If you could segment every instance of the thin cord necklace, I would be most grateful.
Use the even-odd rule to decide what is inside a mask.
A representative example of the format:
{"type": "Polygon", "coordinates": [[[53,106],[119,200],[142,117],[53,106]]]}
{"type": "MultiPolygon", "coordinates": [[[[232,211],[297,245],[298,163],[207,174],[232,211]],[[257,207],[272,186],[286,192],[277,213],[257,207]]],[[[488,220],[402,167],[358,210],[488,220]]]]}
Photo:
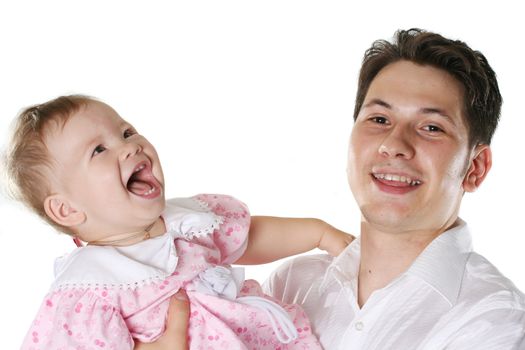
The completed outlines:
{"type": "Polygon", "coordinates": [[[126,242],[131,241],[142,236],[142,241],[146,240],[151,238],[150,230],[153,228],[157,221],[156,219],[154,222],[147,227],[142,231],[138,231],[134,233],[130,236],[119,239],[113,240],[104,240],[94,241],[88,242],[88,245],[109,246],[117,246],[121,245],[126,242]]]}

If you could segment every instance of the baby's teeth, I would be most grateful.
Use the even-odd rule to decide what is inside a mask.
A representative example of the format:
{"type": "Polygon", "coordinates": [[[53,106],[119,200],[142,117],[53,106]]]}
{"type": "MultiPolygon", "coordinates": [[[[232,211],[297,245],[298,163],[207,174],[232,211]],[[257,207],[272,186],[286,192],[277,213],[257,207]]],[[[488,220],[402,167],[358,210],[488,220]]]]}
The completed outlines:
{"type": "Polygon", "coordinates": [[[156,191],[155,187],[152,187],[152,188],[143,194],[146,196],[151,194],[156,191]]]}

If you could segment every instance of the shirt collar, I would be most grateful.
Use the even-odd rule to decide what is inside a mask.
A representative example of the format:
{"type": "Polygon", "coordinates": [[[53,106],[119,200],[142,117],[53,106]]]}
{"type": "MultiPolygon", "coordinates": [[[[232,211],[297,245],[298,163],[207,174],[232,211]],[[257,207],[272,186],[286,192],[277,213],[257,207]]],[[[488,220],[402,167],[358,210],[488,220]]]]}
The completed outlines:
{"type": "MultiPolygon", "coordinates": [[[[466,262],[472,249],[472,242],[469,230],[465,222],[458,218],[456,226],[446,231],[433,240],[416,259],[403,275],[410,275],[418,277],[431,286],[439,293],[452,305],[456,303],[459,293],[466,262]]],[[[333,260],[327,270],[320,287],[323,291],[335,282],[342,284],[353,280],[357,280],[360,262],[360,237],[358,237],[337,257],[333,260]]]]}
{"type": "Polygon", "coordinates": [[[357,280],[360,263],[360,236],[359,236],[350,243],[337,257],[333,258],[332,262],[327,269],[322,282],[320,285],[320,292],[322,295],[328,287],[335,283],[342,285],[353,280],[357,280]]]}
{"type": "Polygon", "coordinates": [[[412,275],[420,278],[430,285],[444,297],[453,306],[456,302],[458,297],[467,260],[472,250],[472,242],[469,230],[465,222],[458,218],[457,223],[455,227],[444,232],[431,242],[414,262],[405,274],[412,275]]]}

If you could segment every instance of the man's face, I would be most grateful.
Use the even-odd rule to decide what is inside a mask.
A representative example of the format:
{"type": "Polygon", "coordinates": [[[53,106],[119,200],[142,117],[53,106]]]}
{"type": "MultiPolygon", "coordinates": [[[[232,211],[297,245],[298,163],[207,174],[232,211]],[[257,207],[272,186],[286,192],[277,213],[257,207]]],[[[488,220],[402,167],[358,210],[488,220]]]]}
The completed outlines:
{"type": "Polygon", "coordinates": [[[430,66],[423,66],[407,61],[398,61],[383,68],[371,83],[351,134],[348,158],[348,177],[351,188],[362,213],[364,221],[386,232],[409,232],[415,230],[441,230],[452,224],[456,219],[464,189],[462,183],[472,154],[468,141],[468,132],[463,113],[463,88],[454,78],[444,71],[430,66]]]}
{"type": "Polygon", "coordinates": [[[85,213],[85,221],[79,226],[80,238],[85,241],[97,240],[121,233],[137,231],[137,227],[145,227],[158,218],[164,208],[164,189],[162,168],[157,154],[153,146],[109,106],[99,102],[90,102],[76,113],[63,126],[51,126],[45,141],[54,162],[53,171],[56,176],[54,183],[55,191],[66,197],[76,209],[85,213]]]}

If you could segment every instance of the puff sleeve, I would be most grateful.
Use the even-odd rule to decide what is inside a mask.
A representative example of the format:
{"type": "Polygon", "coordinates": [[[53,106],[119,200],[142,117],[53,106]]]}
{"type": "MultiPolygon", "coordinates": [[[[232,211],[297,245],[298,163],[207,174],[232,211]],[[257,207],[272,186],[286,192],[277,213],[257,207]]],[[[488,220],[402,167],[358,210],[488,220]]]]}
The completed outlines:
{"type": "Polygon", "coordinates": [[[220,255],[219,264],[231,264],[238,260],[244,253],[246,249],[248,241],[248,236],[250,225],[250,214],[246,205],[233,197],[225,195],[213,194],[201,194],[194,197],[199,201],[204,202],[213,213],[223,218],[222,224],[214,231],[212,239],[220,251],[220,255]]]}
{"type": "Polygon", "coordinates": [[[62,290],[50,293],[46,297],[24,340],[21,349],[26,350],[65,349],[116,349],[129,350],[134,348],[134,342],[119,311],[115,308],[96,291],[76,289],[62,290]]]}

